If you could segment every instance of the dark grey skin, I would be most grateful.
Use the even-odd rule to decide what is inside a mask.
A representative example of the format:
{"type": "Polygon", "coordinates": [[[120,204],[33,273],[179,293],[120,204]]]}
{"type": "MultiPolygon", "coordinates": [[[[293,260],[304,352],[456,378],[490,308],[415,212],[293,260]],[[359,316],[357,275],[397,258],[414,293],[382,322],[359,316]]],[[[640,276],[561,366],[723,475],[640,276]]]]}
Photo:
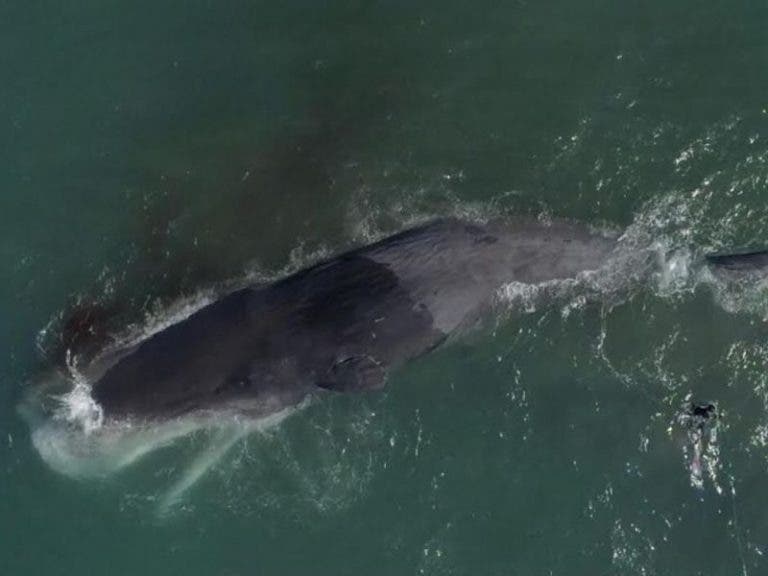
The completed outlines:
{"type": "Polygon", "coordinates": [[[343,392],[377,389],[385,384],[388,371],[433,349],[463,325],[473,322],[492,302],[498,288],[509,282],[537,284],[551,280],[573,278],[581,272],[601,268],[615,248],[616,240],[589,231],[585,226],[561,221],[520,220],[483,225],[448,219],[425,224],[312,266],[268,285],[241,289],[205,307],[184,320],[152,336],[122,356],[93,383],[92,394],[108,419],[150,420],[197,412],[234,410],[257,418],[296,404],[320,388],[343,392]]]}
{"type": "Polygon", "coordinates": [[[706,259],[708,263],[719,275],[734,278],[745,276],[768,269],[768,251],[751,251],[747,252],[730,254],[718,254],[708,255],[706,259]]]}

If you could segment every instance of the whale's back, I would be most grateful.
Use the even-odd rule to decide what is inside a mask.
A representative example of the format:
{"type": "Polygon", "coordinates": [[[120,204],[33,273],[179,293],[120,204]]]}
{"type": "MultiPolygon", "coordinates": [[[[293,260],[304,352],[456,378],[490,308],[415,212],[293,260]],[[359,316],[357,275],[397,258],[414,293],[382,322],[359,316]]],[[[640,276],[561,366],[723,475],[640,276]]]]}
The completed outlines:
{"type": "Polygon", "coordinates": [[[298,402],[318,387],[345,391],[381,387],[389,369],[428,351],[485,307],[502,285],[509,282],[538,283],[571,277],[600,267],[612,251],[615,242],[570,223],[526,220],[480,225],[449,219],[431,222],[316,264],[266,286],[247,288],[221,298],[186,319],[147,339],[106,371],[93,387],[93,396],[109,416],[157,417],[232,406],[264,416],[298,402]]]}
{"type": "Polygon", "coordinates": [[[538,284],[554,280],[572,278],[585,271],[596,270],[603,266],[615,248],[616,240],[590,231],[587,227],[565,221],[542,222],[534,219],[519,219],[495,222],[483,225],[448,219],[430,223],[368,248],[365,252],[371,259],[389,266],[412,297],[429,310],[438,329],[449,334],[465,321],[467,317],[485,306],[499,288],[508,283],[538,284]]]}

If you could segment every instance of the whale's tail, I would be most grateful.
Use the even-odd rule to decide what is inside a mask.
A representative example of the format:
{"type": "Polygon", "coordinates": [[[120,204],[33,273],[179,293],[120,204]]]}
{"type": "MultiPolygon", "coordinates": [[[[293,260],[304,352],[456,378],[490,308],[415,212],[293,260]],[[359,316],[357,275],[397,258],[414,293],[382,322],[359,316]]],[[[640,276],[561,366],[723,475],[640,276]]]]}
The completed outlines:
{"type": "Polygon", "coordinates": [[[705,259],[709,269],[716,278],[728,282],[762,282],[768,278],[768,250],[754,250],[728,254],[724,253],[707,255],[705,259]]]}
{"type": "Polygon", "coordinates": [[[706,256],[706,260],[709,265],[716,270],[728,272],[741,273],[750,273],[755,272],[768,271],[768,250],[755,251],[727,254],[712,254],[706,256]]]}

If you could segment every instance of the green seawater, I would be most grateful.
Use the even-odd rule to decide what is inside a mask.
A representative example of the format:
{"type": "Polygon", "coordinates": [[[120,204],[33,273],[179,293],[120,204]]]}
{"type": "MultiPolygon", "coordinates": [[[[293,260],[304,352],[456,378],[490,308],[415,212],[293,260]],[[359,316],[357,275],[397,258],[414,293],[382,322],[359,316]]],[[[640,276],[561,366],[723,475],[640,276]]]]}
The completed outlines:
{"type": "Polygon", "coordinates": [[[560,575],[760,575],[768,572],[768,291],[759,285],[722,286],[702,278],[702,253],[768,246],[768,3],[749,0],[718,1],[307,2],[0,1],[0,574],[7,575],[560,575]],[[81,482],[57,474],[43,463],[16,408],[25,390],[52,361],[67,310],[96,302],[110,331],[170,318],[176,304],[249,277],[269,278],[428,218],[447,214],[480,219],[506,214],[572,218],[602,229],[628,230],[639,247],[654,249],[659,263],[628,289],[587,298],[564,295],[549,303],[512,295],[507,313],[393,374],[384,393],[331,397],[301,409],[276,427],[241,440],[202,476],[170,514],[158,514],[158,502],[211,440],[202,432],[156,451],[116,475],[81,482]],[[716,403],[721,416],[698,476],[691,468],[692,442],[678,418],[687,397],[716,403]]]}

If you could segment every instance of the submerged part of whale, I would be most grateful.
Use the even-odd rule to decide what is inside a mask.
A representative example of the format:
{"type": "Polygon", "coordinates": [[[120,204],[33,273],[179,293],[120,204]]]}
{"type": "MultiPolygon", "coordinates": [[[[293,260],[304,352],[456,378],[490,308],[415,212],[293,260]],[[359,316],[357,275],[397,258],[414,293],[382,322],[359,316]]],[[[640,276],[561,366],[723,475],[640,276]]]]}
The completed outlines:
{"type": "Polygon", "coordinates": [[[92,383],[91,393],[107,420],[151,420],[209,411],[229,410],[259,418],[298,403],[319,388],[344,392],[381,388],[391,369],[434,348],[460,327],[477,319],[501,286],[511,282],[534,284],[569,278],[603,266],[616,246],[616,240],[591,231],[585,226],[563,221],[516,220],[482,225],[453,219],[434,221],[327,260],[267,285],[248,287],[225,296],[117,356],[110,366],[100,367],[98,362],[84,374],[92,383]]]}

